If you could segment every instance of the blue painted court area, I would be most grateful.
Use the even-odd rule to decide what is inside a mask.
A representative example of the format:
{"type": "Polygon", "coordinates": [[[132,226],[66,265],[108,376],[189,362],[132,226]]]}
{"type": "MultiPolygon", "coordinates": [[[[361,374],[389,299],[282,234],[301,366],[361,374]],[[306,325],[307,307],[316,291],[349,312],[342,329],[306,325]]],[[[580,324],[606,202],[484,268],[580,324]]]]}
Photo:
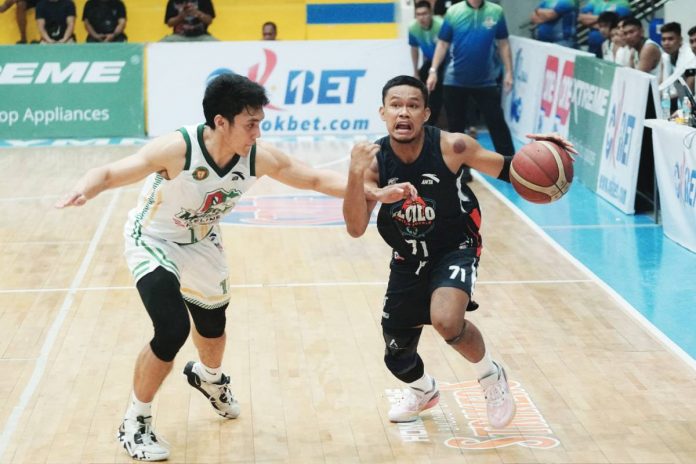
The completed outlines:
{"type": "MultiPolygon", "coordinates": [[[[487,181],[537,225],[549,236],[625,300],[670,340],[696,360],[696,262],[696,255],[664,236],[662,227],[646,215],[626,215],[602,199],[579,182],[575,182],[567,195],[553,204],[535,205],[520,198],[510,184],[486,177],[487,181]]],[[[488,134],[481,134],[479,141],[486,147],[493,148],[488,134]]]]}

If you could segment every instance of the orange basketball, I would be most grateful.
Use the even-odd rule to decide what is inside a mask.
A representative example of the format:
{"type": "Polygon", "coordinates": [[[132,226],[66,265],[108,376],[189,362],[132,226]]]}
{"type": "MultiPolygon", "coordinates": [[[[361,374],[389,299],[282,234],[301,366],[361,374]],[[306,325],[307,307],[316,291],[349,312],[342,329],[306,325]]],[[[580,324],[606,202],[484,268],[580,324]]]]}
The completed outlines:
{"type": "Polygon", "coordinates": [[[573,177],[573,160],[564,148],[551,141],[535,141],[522,147],[520,151],[514,155],[510,168],[510,181],[517,193],[526,200],[535,203],[548,203],[558,200],[569,190],[573,177]]]}

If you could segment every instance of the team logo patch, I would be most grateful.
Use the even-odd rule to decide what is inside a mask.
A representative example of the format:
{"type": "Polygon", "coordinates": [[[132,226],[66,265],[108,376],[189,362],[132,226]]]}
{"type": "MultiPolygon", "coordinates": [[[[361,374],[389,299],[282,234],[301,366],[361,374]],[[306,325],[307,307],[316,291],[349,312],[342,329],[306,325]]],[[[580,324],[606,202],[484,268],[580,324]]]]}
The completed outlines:
{"type": "Polygon", "coordinates": [[[494,18],[489,16],[490,17],[486,17],[483,23],[484,27],[485,27],[488,29],[489,29],[493,28],[496,24],[496,22],[494,18]]]}
{"type": "Polygon", "coordinates": [[[435,201],[418,196],[414,199],[409,199],[394,205],[391,210],[391,217],[399,229],[402,235],[414,238],[422,238],[434,227],[435,215],[435,201]]]}
{"type": "Polygon", "coordinates": [[[205,180],[209,175],[209,170],[205,167],[198,167],[192,172],[192,176],[195,180],[200,181],[205,180]]]}

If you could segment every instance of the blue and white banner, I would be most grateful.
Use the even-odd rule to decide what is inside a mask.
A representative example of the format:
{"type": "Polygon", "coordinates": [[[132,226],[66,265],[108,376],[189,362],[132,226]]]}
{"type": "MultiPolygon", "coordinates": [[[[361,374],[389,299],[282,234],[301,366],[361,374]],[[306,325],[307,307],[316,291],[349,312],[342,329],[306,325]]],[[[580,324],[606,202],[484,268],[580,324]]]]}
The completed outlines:
{"type": "Polygon", "coordinates": [[[622,67],[616,69],[612,86],[608,117],[604,134],[598,180],[596,191],[599,195],[624,212],[630,214],[635,213],[635,200],[646,109],[650,87],[656,85],[656,77],[633,69],[622,67]]]}
{"type": "Polygon", "coordinates": [[[183,125],[199,123],[204,120],[201,102],[207,82],[221,73],[231,72],[246,76],[265,87],[271,102],[265,109],[266,118],[261,125],[262,134],[270,136],[291,135],[376,133],[386,132],[378,112],[381,102],[381,90],[386,81],[399,74],[412,74],[412,66],[408,44],[403,40],[354,40],[350,41],[281,41],[194,43],[179,44],[157,43],[149,45],[147,51],[147,67],[148,135],[162,135],[183,125]]]}
{"type": "Polygon", "coordinates": [[[665,235],[686,248],[696,253],[696,129],[662,120],[648,120],[645,124],[653,129],[653,139],[655,170],[659,189],[662,212],[661,216],[665,235]]]}

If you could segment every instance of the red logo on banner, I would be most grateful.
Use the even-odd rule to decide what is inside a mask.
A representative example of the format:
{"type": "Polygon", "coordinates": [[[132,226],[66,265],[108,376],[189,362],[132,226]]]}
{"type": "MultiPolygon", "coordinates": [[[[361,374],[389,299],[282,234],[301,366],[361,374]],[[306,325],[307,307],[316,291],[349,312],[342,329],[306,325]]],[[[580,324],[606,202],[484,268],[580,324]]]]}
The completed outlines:
{"type": "Polygon", "coordinates": [[[544,83],[542,93],[541,108],[545,117],[549,118],[552,114],[553,106],[555,99],[556,87],[559,65],[559,61],[558,57],[551,55],[547,56],[546,69],[544,75],[544,83]]]}
{"type": "Polygon", "coordinates": [[[558,93],[558,98],[556,114],[557,120],[559,121],[561,126],[567,126],[570,112],[573,86],[574,65],[574,61],[567,60],[564,65],[558,93]]]}

